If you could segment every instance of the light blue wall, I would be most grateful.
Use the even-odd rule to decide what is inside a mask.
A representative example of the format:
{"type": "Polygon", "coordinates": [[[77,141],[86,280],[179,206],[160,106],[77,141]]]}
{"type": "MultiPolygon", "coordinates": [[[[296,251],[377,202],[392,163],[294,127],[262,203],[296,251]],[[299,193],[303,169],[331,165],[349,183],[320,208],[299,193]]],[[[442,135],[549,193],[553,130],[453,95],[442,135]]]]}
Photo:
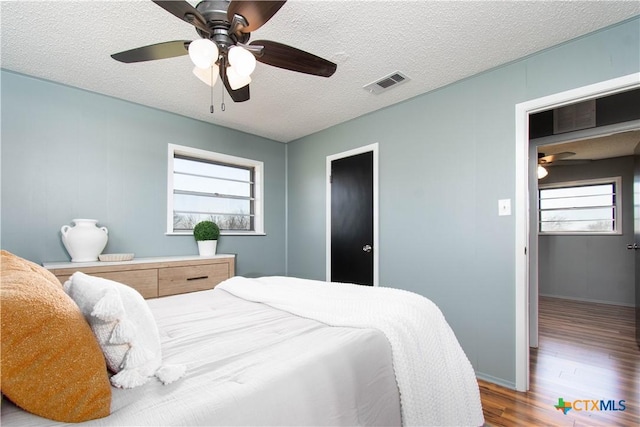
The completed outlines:
{"type": "Polygon", "coordinates": [[[498,200],[515,197],[515,105],[528,100],[640,71],[640,22],[637,18],[607,29],[539,53],[508,65],[331,128],[288,144],[288,267],[290,275],[318,279],[325,279],[325,168],[326,156],[376,142],[380,145],[380,284],[411,290],[426,296],[439,305],[456,334],[479,376],[511,386],[515,385],[515,225],[513,216],[498,216],[498,200]]]}
{"type": "Polygon", "coordinates": [[[38,262],[69,259],[58,237],[60,226],[77,217],[94,217],[110,228],[109,252],[135,252],[137,256],[196,254],[197,249],[191,237],[165,237],[166,171],[166,144],[171,142],[265,161],[266,237],[222,237],[219,252],[238,252],[238,274],[251,275],[283,274],[286,264],[290,275],[324,280],[325,262],[325,156],[375,142],[380,143],[380,283],[418,292],[434,300],[440,306],[479,375],[507,385],[515,383],[514,217],[498,217],[497,199],[514,198],[515,128],[515,103],[640,71],[640,21],[635,19],[613,27],[310,136],[287,145],[118,100],[2,71],[1,76],[2,104],[1,247],[38,262]],[[288,223],[284,224],[286,198],[288,223]]]}
{"type": "Polygon", "coordinates": [[[1,74],[2,118],[1,244],[3,248],[36,262],[70,260],[60,240],[60,227],[75,218],[94,218],[110,230],[106,253],[133,252],[137,257],[197,254],[197,246],[192,236],[166,236],[167,143],[175,143],[263,161],[265,169],[265,228],[267,236],[221,236],[218,253],[237,253],[237,273],[245,275],[285,274],[285,146],[281,143],[85,91],[28,77],[3,70],[1,74]]]}
{"type": "Polygon", "coordinates": [[[578,236],[542,235],[538,236],[539,248],[539,294],[588,301],[635,306],[635,253],[626,249],[626,245],[634,241],[634,229],[633,176],[634,160],[633,155],[611,159],[601,160],[582,165],[550,167],[548,176],[538,183],[542,184],[621,176],[622,186],[620,196],[622,210],[622,234],[603,236],[578,236]]]}

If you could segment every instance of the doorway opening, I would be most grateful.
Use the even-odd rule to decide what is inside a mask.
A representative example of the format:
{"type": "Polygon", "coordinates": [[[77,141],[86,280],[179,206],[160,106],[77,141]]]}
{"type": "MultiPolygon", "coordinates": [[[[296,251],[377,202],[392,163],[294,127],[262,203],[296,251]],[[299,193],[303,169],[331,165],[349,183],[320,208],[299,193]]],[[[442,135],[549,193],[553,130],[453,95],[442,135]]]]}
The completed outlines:
{"type": "MultiPolygon", "coordinates": [[[[515,149],[516,153],[515,232],[515,261],[516,347],[516,390],[526,392],[529,388],[530,307],[530,302],[535,303],[530,296],[532,291],[529,272],[538,268],[531,265],[532,249],[537,250],[537,246],[534,242],[538,235],[530,231],[530,181],[538,159],[531,159],[529,137],[529,115],[591,99],[594,99],[640,87],[640,72],[626,76],[563,92],[521,103],[516,105],[516,145],[515,149]]],[[[537,305],[531,309],[537,312],[537,305]]]]}
{"type": "Polygon", "coordinates": [[[569,134],[557,136],[566,141],[550,144],[548,139],[530,141],[532,159],[548,159],[540,164],[549,172],[543,177],[531,175],[530,195],[531,217],[530,229],[533,235],[530,244],[530,347],[538,348],[538,297],[546,297],[623,306],[634,306],[634,281],[635,273],[634,258],[626,246],[634,241],[633,185],[635,150],[640,140],[640,119],[592,130],[588,139],[569,134]]]}

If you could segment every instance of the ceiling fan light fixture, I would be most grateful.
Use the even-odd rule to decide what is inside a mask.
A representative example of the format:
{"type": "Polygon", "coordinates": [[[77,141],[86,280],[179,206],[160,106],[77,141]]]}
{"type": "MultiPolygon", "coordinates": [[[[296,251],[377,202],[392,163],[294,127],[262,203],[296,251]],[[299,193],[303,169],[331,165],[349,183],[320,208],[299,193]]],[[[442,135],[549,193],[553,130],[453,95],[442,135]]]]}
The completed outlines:
{"type": "Polygon", "coordinates": [[[210,86],[214,86],[218,78],[218,68],[214,63],[210,68],[206,69],[200,68],[196,66],[193,70],[193,74],[204,83],[210,86]]]}
{"type": "Polygon", "coordinates": [[[256,61],[255,57],[251,52],[244,48],[240,46],[232,46],[228,52],[228,60],[230,65],[234,68],[238,75],[243,76],[250,76],[254,70],[256,66],[256,61]]]}
{"type": "Polygon", "coordinates": [[[541,179],[547,176],[548,175],[548,171],[542,165],[538,165],[537,168],[537,175],[538,179],[541,179]]]}
{"type": "MultiPolygon", "coordinates": [[[[143,62],[178,57],[188,54],[196,67],[212,73],[217,65],[220,78],[234,102],[244,102],[250,100],[249,83],[257,61],[270,66],[310,75],[329,77],[335,73],[337,64],[302,50],[277,42],[266,40],[255,40],[248,44],[251,33],[261,27],[274,16],[287,1],[234,0],[199,1],[195,8],[189,1],[183,0],[168,1],[162,0],[152,0],[152,2],[177,18],[192,25],[200,37],[195,40],[177,40],[144,46],[110,55],[115,60],[125,63],[143,62]]],[[[210,85],[215,84],[214,78],[210,73],[204,74],[197,71],[193,72],[201,80],[210,85]]],[[[213,107],[209,110],[213,113],[213,107]]]]}
{"type": "Polygon", "coordinates": [[[209,39],[199,39],[191,42],[188,49],[190,58],[196,67],[204,69],[208,69],[217,61],[219,52],[217,45],[209,39]]]}
{"type": "Polygon", "coordinates": [[[240,75],[234,66],[229,66],[226,71],[229,84],[232,90],[236,90],[241,88],[251,83],[251,79],[250,76],[246,76],[240,75]]]}

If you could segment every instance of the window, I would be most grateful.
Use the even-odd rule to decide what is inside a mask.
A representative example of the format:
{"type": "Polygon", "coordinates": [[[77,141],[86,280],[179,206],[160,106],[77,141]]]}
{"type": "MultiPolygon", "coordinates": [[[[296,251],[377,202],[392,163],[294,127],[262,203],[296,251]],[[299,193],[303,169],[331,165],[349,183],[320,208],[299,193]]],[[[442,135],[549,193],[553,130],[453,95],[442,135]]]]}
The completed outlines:
{"type": "Polygon", "coordinates": [[[545,234],[621,234],[621,216],[620,201],[621,177],[543,185],[539,186],[539,232],[545,234]]]}
{"type": "Polygon", "coordinates": [[[197,223],[203,220],[213,220],[220,228],[222,234],[263,234],[263,209],[262,202],[263,162],[256,161],[173,144],[169,144],[168,163],[168,211],[167,230],[168,234],[189,234],[197,223]]]}

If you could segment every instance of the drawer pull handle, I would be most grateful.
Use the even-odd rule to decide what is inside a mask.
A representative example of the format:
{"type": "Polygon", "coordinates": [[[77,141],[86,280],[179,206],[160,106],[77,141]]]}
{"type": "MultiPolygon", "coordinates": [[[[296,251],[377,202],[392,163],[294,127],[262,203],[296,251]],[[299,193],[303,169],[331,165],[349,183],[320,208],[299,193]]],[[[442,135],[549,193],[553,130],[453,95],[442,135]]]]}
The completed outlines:
{"type": "Polygon", "coordinates": [[[191,277],[186,279],[187,281],[200,280],[208,279],[209,276],[199,276],[197,277],[191,277]]]}

